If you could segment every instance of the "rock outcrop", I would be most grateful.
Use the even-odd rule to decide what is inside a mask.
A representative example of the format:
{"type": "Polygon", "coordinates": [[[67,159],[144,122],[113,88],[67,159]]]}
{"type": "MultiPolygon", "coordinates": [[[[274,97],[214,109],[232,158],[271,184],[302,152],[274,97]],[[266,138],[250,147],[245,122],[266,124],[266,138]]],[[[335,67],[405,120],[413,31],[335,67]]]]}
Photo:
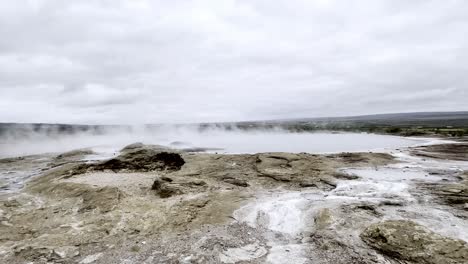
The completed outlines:
{"type": "Polygon", "coordinates": [[[301,181],[305,178],[314,178],[320,174],[319,164],[321,162],[313,159],[313,156],[304,157],[299,154],[287,153],[268,153],[264,154],[258,154],[256,162],[256,169],[259,177],[267,177],[275,180],[281,182],[301,181]]]}
{"type": "Polygon", "coordinates": [[[133,151],[125,152],[117,157],[97,163],[89,164],[81,164],[72,169],[70,173],[72,175],[81,174],[90,171],[104,171],[109,170],[114,172],[118,172],[122,171],[127,172],[142,172],[168,170],[178,170],[186,163],[179,153],[173,152],[163,151],[156,149],[141,148],[133,151]]]}
{"type": "Polygon", "coordinates": [[[430,158],[441,159],[446,159],[464,161],[468,161],[468,143],[459,143],[457,144],[446,144],[432,145],[417,147],[412,149],[411,154],[418,156],[430,158]]]}
{"type": "Polygon", "coordinates": [[[186,193],[195,192],[200,192],[205,191],[208,186],[206,182],[201,180],[195,180],[181,181],[175,182],[171,179],[166,177],[158,178],[152,183],[151,189],[155,191],[157,195],[162,198],[168,198],[172,196],[179,195],[186,193]]]}
{"type": "Polygon", "coordinates": [[[433,264],[460,264],[465,263],[468,258],[468,246],[466,242],[459,240],[443,236],[431,231],[424,227],[411,221],[401,220],[387,220],[370,226],[361,233],[361,239],[371,247],[388,256],[402,260],[416,263],[433,264]]]}

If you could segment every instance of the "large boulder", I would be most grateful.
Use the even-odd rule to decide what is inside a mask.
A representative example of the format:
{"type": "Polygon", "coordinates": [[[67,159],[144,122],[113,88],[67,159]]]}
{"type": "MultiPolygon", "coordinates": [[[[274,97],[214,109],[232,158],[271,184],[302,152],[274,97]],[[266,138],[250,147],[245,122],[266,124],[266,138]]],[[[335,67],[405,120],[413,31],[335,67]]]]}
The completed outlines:
{"type": "Polygon", "coordinates": [[[166,151],[161,152],[149,149],[141,149],[136,151],[125,153],[121,155],[116,158],[108,160],[94,166],[93,169],[96,170],[107,170],[118,171],[122,170],[135,171],[143,171],[166,170],[164,169],[173,170],[178,170],[186,163],[178,153],[164,152],[166,151]]]}
{"type": "Polygon", "coordinates": [[[395,258],[406,261],[429,264],[457,264],[467,263],[468,257],[468,246],[465,241],[446,237],[433,232],[422,226],[411,221],[401,220],[389,220],[374,224],[365,229],[361,234],[361,238],[365,243],[386,255],[395,258]]]}
{"type": "Polygon", "coordinates": [[[168,170],[179,170],[186,163],[179,153],[144,148],[131,151],[122,153],[122,154],[115,158],[96,163],[88,164],[79,164],[70,171],[70,175],[81,174],[90,171],[104,171],[109,170],[115,172],[125,171],[126,172],[142,172],[168,170]]]}

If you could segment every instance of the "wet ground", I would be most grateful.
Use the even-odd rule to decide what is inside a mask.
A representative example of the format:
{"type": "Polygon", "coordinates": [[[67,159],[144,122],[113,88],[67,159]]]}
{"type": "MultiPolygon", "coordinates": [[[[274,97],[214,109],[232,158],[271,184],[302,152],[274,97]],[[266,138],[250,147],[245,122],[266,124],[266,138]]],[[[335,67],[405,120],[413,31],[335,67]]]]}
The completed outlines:
{"type": "Polygon", "coordinates": [[[283,153],[228,155],[176,152],[156,146],[146,146],[137,144],[124,149],[119,156],[113,155],[102,161],[87,149],[58,155],[38,156],[0,161],[3,170],[15,171],[23,166],[34,175],[25,188],[20,191],[4,193],[0,207],[0,260],[7,263],[167,263],[464,263],[468,256],[468,209],[467,198],[468,162],[463,144],[403,148],[387,153],[347,153],[322,155],[283,153]]]}
{"type": "Polygon", "coordinates": [[[328,233],[332,233],[335,238],[342,239],[343,243],[354,245],[361,243],[360,234],[356,230],[361,230],[370,223],[388,219],[409,219],[443,235],[468,241],[468,215],[465,211],[456,211],[449,207],[435,202],[430,192],[421,192],[419,187],[427,183],[450,182],[457,182],[464,171],[468,171],[468,161],[460,161],[428,159],[409,155],[407,151],[396,151],[391,153],[396,157],[397,163],[374,167],[346,168],[339,169],[344,173],[359,176],[357,180],[336,180],[336,188],[329,191],[324,191],[315,189],[295,191],[276,190],[261,194],[253,201],[234,212],[235,219],[265,232],[265,236],[270,238],[267,244],[273,251],[268,259],[268,263],[285,263],[293,259],[295,263],[316,263],[320,261],[311,248],[308,238],[316,231],[326,226],[328,233]]]}

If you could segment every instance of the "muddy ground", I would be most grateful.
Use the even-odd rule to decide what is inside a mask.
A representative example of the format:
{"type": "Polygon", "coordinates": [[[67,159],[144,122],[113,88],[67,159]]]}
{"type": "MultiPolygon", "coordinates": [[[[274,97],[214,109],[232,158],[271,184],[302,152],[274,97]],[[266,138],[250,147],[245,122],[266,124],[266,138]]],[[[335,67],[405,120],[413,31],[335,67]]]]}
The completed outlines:
{"type": "MultiPolygon", "coordinates": [[[[450,215],[451,222],[446,225],[459,225],[456,230],[464,230],[468,220],[468,172],[461,170],[440,170],[427,172],[444,176],[443,180],[411,183],[411,199],[402,201],[392,195],[370,200],[357,198],[351,201],[334,200],[327,204],[313,207],[315,202],[337,194],[344,182],[357,182],[360,176],[345,172],[346,168],[378,168],[398,163],[394,156],[384,153],[347,153],[324,155],[281,153],[270,153],[247,155],[224,155],[176,151],[162,147],[133,144],[122,150],[118,157],[103,161],[87,162],[81,161],[91,150],[79,150],[55,156],[28,157],[0,160],[0,169],[4,170],[32,166],[37,173],[20,192],[7,192],[0,196],[0,263],[335,263],[465,263],[468,259],[468,248],[466,241],[447,232],[442,234],[412,218],[407,209],[408,204],[429,206],[450,215]],[[303,206],[305,214],[294,215],[295,211],[281,213],[283,203],[269,204],[275,197],[292,201],[300,200],[299,207],[303,206]],[[257,208],[264,203],[271,212],[279,211],[279,218],[257,208]]],[[[468,144],[453,144],[412,148],[407,153],[429,159],[467,162],[468,144]]]]}

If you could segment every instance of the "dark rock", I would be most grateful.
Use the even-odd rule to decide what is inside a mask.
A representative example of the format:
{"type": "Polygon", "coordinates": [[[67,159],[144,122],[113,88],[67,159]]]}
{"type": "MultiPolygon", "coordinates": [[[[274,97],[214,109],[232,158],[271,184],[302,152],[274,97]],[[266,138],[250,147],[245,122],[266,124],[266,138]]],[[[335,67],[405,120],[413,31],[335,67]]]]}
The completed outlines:
{"type": "Polygon", "coordinates": [[[155,152],[151,150],[146,149],[143,149],[132,152],[123,154],[116,158],[101,163],[94,166],[93,170],[107,170],[118,171],[122,170],[137,171],[147,171],[162,170],[166,169],[171,170],[179,170],[185,163],[181,156],[177,153],[161,152],[155,152]]]}
{"type": "Polygon", "coordinates": [[[341,153],[336,155],[336,156],[344,161],[349,163],[366,162],[369,160],[360,153],[352,153],[344,152],[346,153],[341,153]]]}
{"type": "Polygon", "coordinates": [[[205,181],[201,180],[196,180],[188,182],[188,185],[203,186],[207,185],[207,183],[205,181]]]}
{"type": "Polygon", "coordinates": [[[331,188],[336,188],[337,184],[334,180],[329,178],[323,177],[319,179],[321,180],[320,181],[327,185],[333,187],[331,188]]]}
{"type": "Polygon", "coordinates": [[[403,206],[407,203],[403,200],[396,200],[386,199],[382,201],[381,200],[380,205],[393,206],[403,206]]]}
{"type": "Polygon", "coordinates": [[[459,143],[457,144],[444,144],[424,146],[416,147],[411,149],[411,154],[419,156],[424,157],[439,159],[446,159],[455,160],[468,161],[468,143],[459,143]]]}
{"type": "Polygon", "coordinates": [[[69,178],[69,177],[74,175],[83,174],[87,172],[91,167],[90,164],[79,164],[75,166],[68,171],[68,175],[67,175],[63,178],[69,178]]]}
{"type": "Polygon", "coordinates": [[[161,151],[150,149],[137,149],[139,150],[124,153],[115,158],[94,164],[79,164],[69,171],[70,175],[81,174],[90,171],[101,171],[110,170],[114,172],[125,171],[144,172],[160,170],[179,170],[185,163],[184,159],[182,158],[180,154],[171,152],[161,151]]]}
{"type": "Polygon", "coordinates": [[[357,205],[356,208],[359,209],[371,211],[375,211],[376,210],[376,206],[375,205],[365,204],[360,204],[362,205],[357,205]]]}
{"type": "Polygon", "coordinates": [[[302,182],[299,183],[300,187],[308,188],[309,187],[317,187],[317,184],[315,182],[311,182],[306,181],[302,182]]]}
{"type": "Polygon", "coordinates": [[[153,183],[153,184],[151,189],[156,191],[157,194],[162,198],[167,198],[175,195],[179,195],[183,193],[181,189],[176,185],[161,181],[160,179],[156,179],[153,183]]]}
{"type": "Polygon", "coordinates": [[[6,207],[18,207],[22,205],[15,199],[10,199],[12,200],[7,200],[3,202],[3,205],[6,207]]]}
{"type": "Polygon", "coordinates": [[[160,186],[160,187],[157,191],[158,195],[162,198],[167,198],[172,196],[177,195],[183,194],[183,192],[178,188],[174,186],[166,184],[164,184],[160,186]]]}
{"type": "Polygon", "coordinates": [[[223,180],[225,182],[234,185],[242,187],[247,187],[250,185],[247,182],[247,181],[230,177],[224,177],[223,180]]]}
{"type": "Polygon", "coordinates": [[[353,174],[349,174],[342,172],[338,172],[338,171],[334,173],[333,172],[332,176],[337,179],[343,179],[350,180],[359,179],[359,176],[353,174]]]}
{"type": "Polygon", "coordinates": [[[173,182],[173,180],[171,178],[164,176],[160,178],[162,179],[161,180],[168,182],[173,182]]]}
{"type": "Polygon", "coordinates": [[[291,176],[285,175],[266,174],[259,174],[259,177],[265,177],[270,178],[276,181],[283,182],[290,182],[292,181],[291,176]]]}
{"type": "Polygon", "coordinates": [[[164,183],[160,180],[162,179],[157,178],[159,179],[156,179],[153,183],[152,187],[150,188],[153,190],[158,190],[162,187],[160,186],[164,183]]]}

